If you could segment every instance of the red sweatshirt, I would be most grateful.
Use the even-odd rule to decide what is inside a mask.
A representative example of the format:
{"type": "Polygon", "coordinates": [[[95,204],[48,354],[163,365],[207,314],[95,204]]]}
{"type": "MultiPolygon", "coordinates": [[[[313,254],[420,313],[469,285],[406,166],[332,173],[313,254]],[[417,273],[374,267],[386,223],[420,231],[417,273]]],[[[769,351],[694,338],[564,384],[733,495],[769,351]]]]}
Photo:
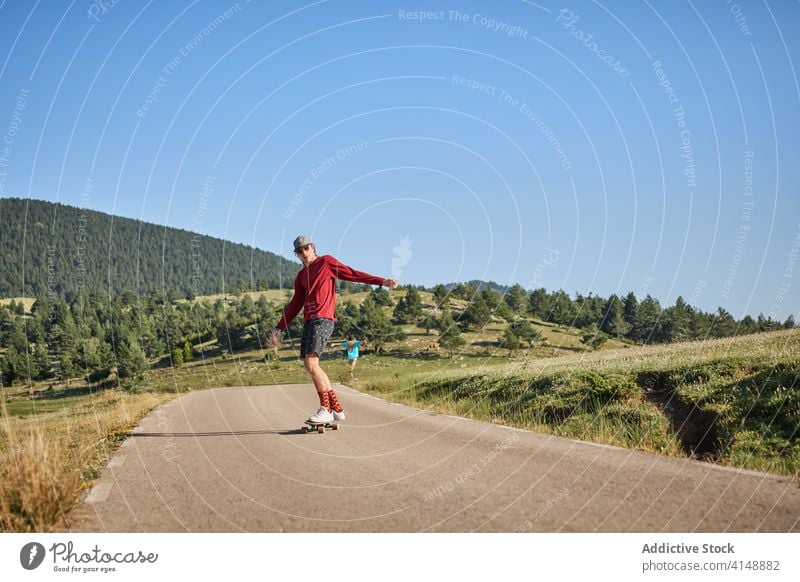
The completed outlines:
{"type": "Polygon", "coordinates": [[[296,277],[294,295],[276,327],[283,332],[303,307],[305,321],[316,318],[322,317],[335,320],[335,314],[336,292],[335,279],[374,285],[383,285],[383,278],[370,275],[364,272],[357,271],[341,263],[329,255],[318,256],[314,262],[300,270],[296,277]]]}

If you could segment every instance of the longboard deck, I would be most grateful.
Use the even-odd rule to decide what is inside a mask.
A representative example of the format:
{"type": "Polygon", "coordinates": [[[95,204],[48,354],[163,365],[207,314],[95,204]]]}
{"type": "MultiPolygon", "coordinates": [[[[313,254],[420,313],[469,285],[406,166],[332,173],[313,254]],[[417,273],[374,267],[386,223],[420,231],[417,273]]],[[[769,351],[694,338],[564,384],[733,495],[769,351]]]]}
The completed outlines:
{"type": "Polygon", "coordinates": [[[321,434],[324,433],[326,428],[329,428],[333,430],[338,430],[339,426],[336,421],[330,422],[318,423],[312,422],[307,420],[301,430],[305,433],[315,431],[321,434]]]}

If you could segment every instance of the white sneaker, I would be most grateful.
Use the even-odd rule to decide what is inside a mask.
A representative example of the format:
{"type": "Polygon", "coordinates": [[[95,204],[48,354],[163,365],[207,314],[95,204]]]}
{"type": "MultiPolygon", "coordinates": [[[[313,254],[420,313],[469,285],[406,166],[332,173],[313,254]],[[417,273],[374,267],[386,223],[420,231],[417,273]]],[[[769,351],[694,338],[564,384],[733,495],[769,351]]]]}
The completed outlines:
{"type": "Polygon", "coordinates": [[[343,421],[346,419],[346,415],[344,411],[340,412],[332,411],[332,414],[335,421],[343,421]]]}
{"type": "Polygon", "coordinates": [[[314,423],[328,423],[334,421],[334,415],[324,407],[322,405],[314,416],[313,414],[308,420],[314,423]]]}

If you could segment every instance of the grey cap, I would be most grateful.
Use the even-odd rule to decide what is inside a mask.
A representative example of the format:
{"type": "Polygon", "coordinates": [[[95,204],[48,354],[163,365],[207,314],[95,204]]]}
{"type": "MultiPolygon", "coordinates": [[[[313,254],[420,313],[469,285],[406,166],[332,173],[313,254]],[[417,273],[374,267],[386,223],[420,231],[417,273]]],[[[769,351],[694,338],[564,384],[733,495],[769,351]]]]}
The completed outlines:
{"type": "Polygon", "coordinates": [[[295,253],[299,248],[312,244],[311,238],[306,235],[300,235],[294,239],[294,249],[295,253]]]}

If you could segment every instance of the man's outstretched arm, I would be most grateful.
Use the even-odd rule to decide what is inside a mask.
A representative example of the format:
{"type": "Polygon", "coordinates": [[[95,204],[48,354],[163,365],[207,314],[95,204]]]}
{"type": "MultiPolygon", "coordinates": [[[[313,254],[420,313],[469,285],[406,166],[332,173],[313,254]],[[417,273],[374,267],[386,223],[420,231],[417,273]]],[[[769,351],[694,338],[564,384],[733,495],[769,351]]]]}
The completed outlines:
{"type": "Polygon", "coordinates": [[[385,278],[374,276],[362,271],[358,271],[340,262],[329,255],[330,266],[331,270],[336,278],[347,281],[382,286],[392,289],[398,288],[398,281],[394,278],[385,278]]]}

